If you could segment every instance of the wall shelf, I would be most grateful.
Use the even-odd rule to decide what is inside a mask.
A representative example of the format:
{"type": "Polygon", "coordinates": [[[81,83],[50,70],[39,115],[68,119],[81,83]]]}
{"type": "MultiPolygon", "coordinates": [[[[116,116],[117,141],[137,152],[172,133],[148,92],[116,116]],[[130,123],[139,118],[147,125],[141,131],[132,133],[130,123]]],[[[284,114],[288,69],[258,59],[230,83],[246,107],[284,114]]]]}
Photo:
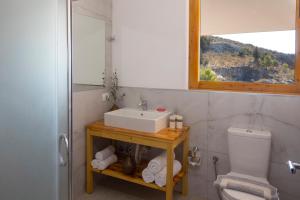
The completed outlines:
{"type": "MultiPolygon", "coordinates": [[[[147,167],[144,165],[141,166],[136,168],[138,169],[136,171],[133,175],[127,175],[122,172],[122,161],[121,161],[112,165],[106,169],[105,170],[101,170],[93,169],[93,172],[109,176],[137,184],[148,187],[154,189],[164,191],[166,191],[166,187],[160,187],[153,183],[147,183],[143,181],[142,176],[141,174],[143,169],[147,167]]],[[[181,181],[185,174],[182,170],[173,178],[174,186],[179,182],[181,181]]]]}

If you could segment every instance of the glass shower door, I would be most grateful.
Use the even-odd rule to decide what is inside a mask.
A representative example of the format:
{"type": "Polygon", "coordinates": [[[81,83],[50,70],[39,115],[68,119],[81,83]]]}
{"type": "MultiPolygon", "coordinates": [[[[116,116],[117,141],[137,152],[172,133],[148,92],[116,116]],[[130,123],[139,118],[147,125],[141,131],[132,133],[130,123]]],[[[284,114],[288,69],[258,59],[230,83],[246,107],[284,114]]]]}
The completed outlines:
{"type": "Polygon", "coordinates": [[[70,126],[69,118],[70,114],[70,73],[68,62],[68,31],[67,24],[68,14],[67,10],[68,0],[29,0],[25,1],[15,0],[0,1],[0,23],[1,27],[0,36],[0,200],[66,200],[70,198],[69,176],[70,166],[69,160],[70,144],[68,145],[70,126]]]}

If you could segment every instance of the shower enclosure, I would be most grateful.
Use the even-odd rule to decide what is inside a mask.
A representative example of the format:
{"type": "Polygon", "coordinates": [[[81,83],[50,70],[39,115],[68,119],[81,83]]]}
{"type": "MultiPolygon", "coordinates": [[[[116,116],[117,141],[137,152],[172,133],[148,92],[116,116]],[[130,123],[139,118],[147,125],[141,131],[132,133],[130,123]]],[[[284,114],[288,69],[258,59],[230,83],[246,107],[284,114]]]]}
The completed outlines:
{"type": "Polygon", "coordinates": [[[70,118],[71,108],[71,68],[68,49],[70,42],[69,35],[69,0],[8,0],[0,2],[0,23],[1,27],[0,36],[0,200],[66,200],[71,199],[70,174],[71,168],[70,157],[71,147],[70,140],[71,122],[70,118]]]}

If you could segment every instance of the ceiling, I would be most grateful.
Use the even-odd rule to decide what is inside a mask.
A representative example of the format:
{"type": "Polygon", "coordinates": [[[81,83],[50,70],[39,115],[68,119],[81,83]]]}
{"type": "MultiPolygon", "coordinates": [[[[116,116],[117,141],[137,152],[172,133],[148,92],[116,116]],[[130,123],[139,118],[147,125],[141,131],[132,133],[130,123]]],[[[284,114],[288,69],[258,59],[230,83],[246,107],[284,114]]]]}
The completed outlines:
{"type": "Polygon", "coordinates": [[[274,31],[291,30],[295,29],[296,0],[201,0],[201,35],[210,35],[233,34],[237,33],[260,32],[274,31]]]}

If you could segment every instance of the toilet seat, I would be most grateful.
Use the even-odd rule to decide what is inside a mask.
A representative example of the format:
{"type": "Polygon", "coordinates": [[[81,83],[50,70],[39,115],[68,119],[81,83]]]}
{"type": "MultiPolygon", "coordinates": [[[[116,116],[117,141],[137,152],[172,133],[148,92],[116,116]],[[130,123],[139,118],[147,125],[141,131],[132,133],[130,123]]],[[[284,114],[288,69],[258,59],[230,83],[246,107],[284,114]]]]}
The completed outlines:
{"type": "MultiPolygon", "coordinates": [[[[234,199],[239,200],[265,200],[264,198],[256,196],[251,194],[238,191],[229,189],[224,189],[221,193],[223,200],[230,200],[234,199]]],[[[234,172],[231,172],[227,175],[233,176],[250,179],[251,180],[255,180],[255,181],[269,184],[269,183],[266,178],[255,177],[238,173],[234,172]]]]}
{"type": "Polygon", "coordinates": [[[242,200],[264,200],[266,199],[257,196],[246,193],[233,190],[228,189],[224,189],[222,192],[222,196],[224,200],[229,200],[233,199],[242,200]],[[228,198],[228,196],[230,197],[232,198],[228,198]]]}

